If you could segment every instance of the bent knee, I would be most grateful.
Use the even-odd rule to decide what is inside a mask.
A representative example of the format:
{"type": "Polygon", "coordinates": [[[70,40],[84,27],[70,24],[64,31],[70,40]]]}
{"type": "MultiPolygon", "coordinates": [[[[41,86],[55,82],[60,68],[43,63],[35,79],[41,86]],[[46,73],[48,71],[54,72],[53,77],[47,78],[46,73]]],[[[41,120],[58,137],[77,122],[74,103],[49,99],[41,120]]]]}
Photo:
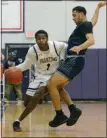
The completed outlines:
{"type": "Polygon", "coordinates": [[[28,104],[25,100],[24,102],[24,106],[27,107],[28,104]]]}
{"type": "Polygon", "coordinates": [[[41,93],[46,91],[46,86],[42,86],[39,88],[39,92],[41,92],[41,93]]]}
{"type": "Polygon", "coordinates": [[[63,90],[63,89],[60,85],[58,88],[59,93],[60,92],[64,91],[63,90]]]}
{"type": "Polygon", "coordinates": [[[51,80],[49,82],[48,80],[47,87],[49,89],[50,89],[54,87],[58,87],[58,84],[55,82],[51,80]]]}
{"type": "Polygon", "coordinates": [[[36,92],[34,97],[37,98],[35,97],[39,98],[42,98],[47,91],[47,90],[46,86],[42,86],[42,88],[41,86],[37,92],[36,92]]]}

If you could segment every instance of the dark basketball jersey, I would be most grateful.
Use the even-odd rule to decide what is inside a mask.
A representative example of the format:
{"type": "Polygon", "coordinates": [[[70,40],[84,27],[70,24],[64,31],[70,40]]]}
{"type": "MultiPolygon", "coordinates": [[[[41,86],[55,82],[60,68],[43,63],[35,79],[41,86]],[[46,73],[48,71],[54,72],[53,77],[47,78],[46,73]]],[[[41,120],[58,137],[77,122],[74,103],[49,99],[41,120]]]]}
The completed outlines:
{"type": "MultiPolygon", "coordinates": [[[[70,50],[71,48],[75,46],[78,46],[85,42],[87,39],[86,38],[86,34],[93,33],[93,26],[91,22],[87,21],[83,22],[77,25],[77,26],[73,32],[70,36],[68,40],[68,41],[67,55],[74,55],[78,53],[71,51],[70,50]]],[[[82,55],[84,55],[86,51],[86,48],[85,50],[81,50],[79,54],[82,55]]]]}

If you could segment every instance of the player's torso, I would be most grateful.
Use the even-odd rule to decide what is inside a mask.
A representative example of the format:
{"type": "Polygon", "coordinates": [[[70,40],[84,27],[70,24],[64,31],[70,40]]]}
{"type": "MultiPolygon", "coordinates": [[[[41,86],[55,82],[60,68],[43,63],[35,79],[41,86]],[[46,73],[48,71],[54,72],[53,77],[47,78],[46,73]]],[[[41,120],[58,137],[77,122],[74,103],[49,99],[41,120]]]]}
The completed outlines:
{"type": "Polygon", "coordinates": [[[47,51],[41,51],[37,45],[35,46],[38,58],[37,57],[36,71],[43,74],[50,74],[54,73],[57,67],[58,67],[59,61],[59,57],[56,52],[55,50],[54,43],[51,41],[47,42],[49,43],[49,50],[47,51]]]}

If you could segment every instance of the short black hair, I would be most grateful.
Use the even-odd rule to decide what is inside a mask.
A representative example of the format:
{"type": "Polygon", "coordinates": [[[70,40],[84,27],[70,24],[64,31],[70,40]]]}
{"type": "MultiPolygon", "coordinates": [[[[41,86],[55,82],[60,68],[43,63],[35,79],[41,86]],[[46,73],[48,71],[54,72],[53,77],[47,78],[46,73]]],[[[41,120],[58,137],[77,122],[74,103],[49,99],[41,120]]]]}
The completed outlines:
{"type": "Polygon", "coordinates": [[[83,12],[85,16],[87,13],[87,12],[85,8],[81,6],[77,6],[73,8],[72,11],[76,11],[75,10],[78,12],[83,12]]]}
{"type": "Polygon", "coordinates": [[[35,38],[37,38],[38,34],[45,34],[45,35],[48,39],[48,33],[44,30],[38,30],[35,34],[35,38]]]}

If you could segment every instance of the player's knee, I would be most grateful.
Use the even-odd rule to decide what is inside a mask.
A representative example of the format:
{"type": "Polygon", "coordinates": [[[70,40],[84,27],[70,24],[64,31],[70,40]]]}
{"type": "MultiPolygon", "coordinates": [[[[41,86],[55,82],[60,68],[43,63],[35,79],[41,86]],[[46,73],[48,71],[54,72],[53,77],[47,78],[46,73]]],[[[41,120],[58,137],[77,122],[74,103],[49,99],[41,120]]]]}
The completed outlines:
{"type": "Polygon", "coordinates": [[[54,87],[58,87],[56,83],[52,83],[54,82],[51,80],[49,82],[48,80],[47,87],[49,89],[50,89],[54,87]]]}
{"type": "Polygon", "coordinates": [[[42,91],[40,91],[40,98],[42,96],[43,98],[45,91],[44,90],[42,91]]]}
{"type": "Polygon", "coordinates": [[[41,94],[45,92],[46,90],[46,86],[42,86],[39,90],[39,91],[41,94]]]}
{"type": "Polygon", "coordinates": [[[44,91],[38,91],[35,96],[33,96],[31,103],[32,101],[32,105],[35,105],[35,103],[38,103],[40,99],[42,99],[44,96],[44,91]]]}
{"type": "Polygon", "coordinates": [[[63,89],[60,85],[58,88],[59,93],[60,92],[64,91],[63,90],[63,89]]]}
{"type": "Polygon", "coordinates": [[[32,96],[26,95],[25,94],[24,103],[25,108],[27,105],[28,105],[32,98],[32,96]]]}
{"type": "Polygon", "coordinates": [[[25,100],[24,103],[25,108],[28,104],[25,100]]]}
{"type": "Polygon", "coordinates": [[[47,83],[47,87],[50,92],[51,81],[50,83],[50,81],[47,83]]]}
{"type": "Polygon", "coordinates": [[[30,100],[24,100],[24,106],[27,107],[28,103],[29,105],[30,100]]]}
{"type": "Polygon", "coordinates": [[[46,87],[44,86],[43,86],[38,90],[40,91],[37,91],[34,97],[38,99],[41,98],[43,98],[46,91],[46,87]]]}

